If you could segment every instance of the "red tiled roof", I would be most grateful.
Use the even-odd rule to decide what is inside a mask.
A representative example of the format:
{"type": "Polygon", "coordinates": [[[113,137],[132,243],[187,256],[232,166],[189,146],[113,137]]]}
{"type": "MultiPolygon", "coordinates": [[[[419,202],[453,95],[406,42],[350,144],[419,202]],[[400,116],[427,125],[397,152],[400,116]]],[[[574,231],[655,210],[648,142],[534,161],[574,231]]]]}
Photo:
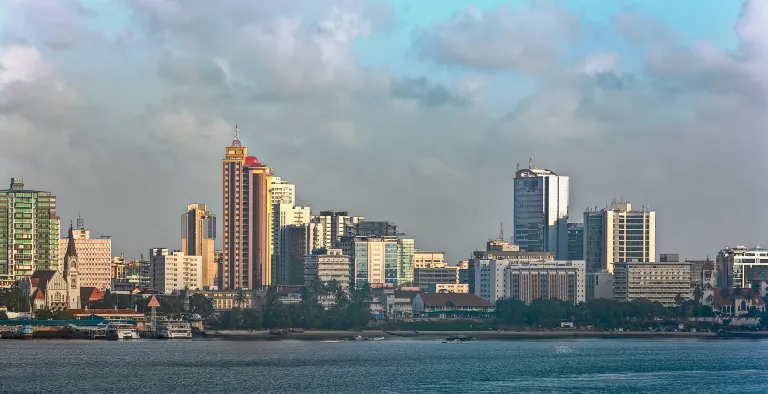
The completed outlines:
{"type": "Polygon", "coordinates": [[[751,300],[752,304],[756,306],[761,306],[766,304],[764,300],[760,296],[759,291],[745,288],[733,289],[728,289],[727,297],[723,297],[723,289],[715,288],[714,291],[714,298],[712,303],[716,305],[734,305],[735,297],[751,300]]]}
{"type": "Polygon", "coordinates": [[[37,279],[37,282],[33,285],[36,287],[46,289],[47,288],[47,284],[57,272],[53,270],[36,270],[30,277],[31,284],[33,279],[37,279]]]}
{"type": "Polygon", "coordinates": [[[32,298],[36,300],[40,300],[44,301],[45,299],[45,295],[43,290],[39,289],[37,289],[34,294],[32,298]]]}
{"type": "Polygon", "coordinates": [[[100,300],[104,298],[104,293],[99,289],[95,287],[80,287],[80,297],[82,301],[91,301],[100,300]]]}
{"type": "Polygon", "coordinates": [[[441,307],[451,305],[459,307],[492,307],[494,305],[474,294],[468,293],[422,293],[420,294],[425,306],[441,307]]]}

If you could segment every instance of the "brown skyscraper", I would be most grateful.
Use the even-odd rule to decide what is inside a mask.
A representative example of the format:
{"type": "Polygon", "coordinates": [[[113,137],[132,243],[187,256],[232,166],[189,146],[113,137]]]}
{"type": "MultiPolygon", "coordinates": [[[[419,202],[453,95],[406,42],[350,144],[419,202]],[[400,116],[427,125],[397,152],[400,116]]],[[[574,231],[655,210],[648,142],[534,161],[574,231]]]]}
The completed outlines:
{"type": "Polygon", "coordinates": [[[211,212],[207,211],[205,204],[192,204],[188,206],[188,211],[182,215],[182,253],[189,256],[202,256],[202,287],[209,288],[215,285],[217,273],[217,266],[214,251],[214,246],[216,234],[216,217],[211,212]]]}
{"type": "Polygon", "coordinates": [[[231,146],[227,147],[223,165],[223,247],[222,288],[227,289],[257,289],[271,284],[272,275],[271,250],[271,224],[272,208],[270,188],[271,180],[271,169],[258,161],[257,157],[247,156],[247,148],[242,146],[239,137],[239,133],[236,126],[235,137],[231,146]]]}

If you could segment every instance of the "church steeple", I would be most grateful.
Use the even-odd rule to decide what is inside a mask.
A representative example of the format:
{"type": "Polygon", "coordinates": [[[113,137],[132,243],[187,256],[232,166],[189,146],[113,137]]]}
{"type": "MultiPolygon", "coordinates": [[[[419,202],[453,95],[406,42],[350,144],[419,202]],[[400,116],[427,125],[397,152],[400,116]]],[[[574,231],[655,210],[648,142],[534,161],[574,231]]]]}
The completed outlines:
{"type": "Polygon", "coordinates": [[[71,221],[68,236],[68,241],[67,250],[64,259],[64,265],[63,269],[65,273],[69,270],[70,260],[76,259],[77,255],[74,238],[73,233],[73,226],[71,221]]]}

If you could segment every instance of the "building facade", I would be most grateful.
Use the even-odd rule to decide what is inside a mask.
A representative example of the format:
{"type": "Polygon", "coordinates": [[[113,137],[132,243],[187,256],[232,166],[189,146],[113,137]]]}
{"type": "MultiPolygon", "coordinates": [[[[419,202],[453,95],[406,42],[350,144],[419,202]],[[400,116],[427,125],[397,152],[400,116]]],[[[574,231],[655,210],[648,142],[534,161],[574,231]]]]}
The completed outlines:
{"type": "Polygon", "coordinates": [[[716,258],[715,265],[717,280],[717,288],[734,287],[734,264],[736,259],[744,256],[748,249],[748,248],[742,245],[738,245],[735,247],[726,247],[720,250],[716,258]]]}
{"type": "Polygon", "coordinates": [[[352,281],[353,270],[351,261],[349,257],[343,254],[341,249],[330,249],[326,250],[318,250],[305,257],[304,264],[304,285],[311,286],[316,282],[324,283],[333,280],[337,281],[343,289],[348,289],[352,281]]]}
{"type": "Polygon", "coordinates": [[[79,309],[81,305],[80,291],[79,260],[72,226],[70,226],[68,240],[65,246],[65,253],[62,265],[62,270],[37,270],[30,277],[19,280],[19,287],[24,295],[29,299],[33,310],[41,308],[56,308],[79,309]]]}
{"type": "Polygon", "coordinates": [[[514,243],[519,246],[521,251],[536,252],[553,252],[557,259],[566,259],[568,255],[568,233],[567,224],[569,208],[569,178],[565,176],[560,176],[548,169],[539,169],[530,164],[528,169],[517,170],[514,182],[514,243]]]}
{"type": "MultiPolygon", "coordinates": [[[[102,290],[111,288],[112,270],[112,245],[111,238],[107,236],[102,236],[98,238],[91,238],[90,231],[83,226],[82,220],[78,219],[78,226],[74,229],[70,235],[72,237],[77,248],[79,264],[79,279],[81,287],[94,287],[102,290]]],[[[65,258],[69,237],[59,239],[59,266],[63,267],[63,263],[65,258]]]]}
{"type": "MultiPolygon", "coordinates": [[[[277,284],[303,284],[303,274],[290,276],[290,264],[298,262],[299,266],[303,266],[303,257],[312,250],[311,239],[309,231],[310,215],[310,207],[287,204],[273,204],[273,232],[274,236],[273,261],[273,282],[277,284]],[[296,247],[296,242],[301,242],[305,251],[297,261],[295,258],[295,251],[291,252],[291,242],[296,247]],[[303,233],[303,241],[296,238],[303,233]],[[291,239],[287,238],[289,234],[294,236],[291,239]]],[[[302,267],[296,272],[304,272],[302,267]]]]}
{"type": "Polygon", "coordinates": [[[444,264],[442,267],[418,268],[414,268],[413,281],[413,285],[424,291],[427,291],[431,285],[440,284],[459,284],[458,275],[459,266],[448,266],[444,264]]]}
{"type": "Polygon", "coordinates": [[[644,206],[641,210],[633,210],[630,201],[613,201],[610,207],[600,210],[589,210],[584,213],[584,257],[589,271],[597,271],[604,270],[613,271],[613,263],[621,261],[656,262],[656,217],[655,212],[644,206]]]}
{"type": "MultiPolygon", "coordinates": [[[[554,253],[550,252],[537,252],[488,250],[486,251],[475,251],[472,258],[468,260],[465,273],[466,281],[469,285],[470,292],[487,299],[496,299],[491,297],[491,290],[488,283],[479,281],[479,278],[488,273],[490,261],[497,260],[503,260],[515,263],[522,262],[545,261],[550,261],[554,260],[554,253]],[[483,285],[485,288],[475,287],[483,285]],[[486,295],[480,295],[481,293],[486,295]]],[[[501,286],[498,291],[501,291],[501,286]]]]}
{"type": "Polygon", "coordinates": [[[476,260],[477,269],[474,280],[473,293],[486,300],[493,303],[500,299],[507,298],[515,298],[527,303],[539,298],[554,298],[575,303],[586,301],[586,269],[583,261],[521,261],[499,260],[476,260]]]}
{"type": "Polygon", "coordinates": [[[626,302],[639,299],[644,299],[654,302],[659,302],[667,306],[677,306],[676,298],[679,296],[686,300],[692,298],[691,281],[691,264],[683,262],[616,262],[613,274],[613,294],[615,300],[626,302]]]}
{"type": "Polygon", "coordinates": [[[242,145],[236,128],[235,138],[230,146],[226,148],[226,153],[223,162],[223,242],[222,285],[224,289],[257,289],[270,285],[272,281],[271,241],[272,225],[271,177],[272,173],[270,168],[259,161],[256,157],[247,155],[247,148],[242,145]]]}
{"type": "Polygon", "coordinates": [[[386,283],[395,285],[409,283],[413,280],[414,240],[409,238],[359,236],[350,235],[342,237],[339,245],[345,255],[351,256],[354,269],[354,279],[358,287],[366,282],[370,284],[379,284],[386,283]]]}
{"type": "Polygon", "coordinates": [[[182,235],[182,254],[190,256],[201,256],[202,260],[202,272],[203,276],[202,285],[205,288],[210,288],[216,284],[218,275],[215,252],[216,226],[216,219],[215,215],[208,211],[205,204],[190,204],[181,219],[182,235]]]}
{"type": "Polygon", "coordinates": [[[613,299],[613,274],[604,269],[600,271],[587,272],[586,277],[586,300],[599,299],[613,299]]]}
{"type": "Polygon", "coordinates": [[[346,235],[346,229],[365,219],[361,216],[352,216],[346,211],[322,211],[316,216],[312,217],[311,222],[312,244],[315,249],[336,249],[340,248],[339,244],[342,236],[346,235]]]}
{"type": "Polygon", "coordinates": [[[49,192],[25,189],[23,178],[12,178],[10,188],[6,190],[0,190],[0,288],[8,288],[15,282],[31,276],[35,270],[60,270],[59,257],[60,219],[56,214],[56,197],[49,192]]]}
{"type": "Polygon", "coordinates": [[[202,266],[202,256],[188,256],[179,251],[169,253],[168,249],[162,248],[151,249],[151,263],[152,267],[151,282],[151,289],[162,294],[169,294],[183,290],[202,290],[202,279],[203,275],[202,266]]]}
{"type": "Polygon", "coordinates": [[[445,252],[434,251],[416,250],[414,252],[414,259],[413,268],[421,268],[442,267],[446,265],[445,260],[445,252]]]}
{"type": "Polygon", "coordinates": [[[741,254],[733,256],[733,278],[732,282],[734,287],[747,288],[752,288],[752,287],[768,281],[768,249],[757,247],[746,250],[741,254]]]}
{"type": "Polygon", "coordinates": [[[568,260],[584,260],[584,223],[568,223],[568,260]]]}

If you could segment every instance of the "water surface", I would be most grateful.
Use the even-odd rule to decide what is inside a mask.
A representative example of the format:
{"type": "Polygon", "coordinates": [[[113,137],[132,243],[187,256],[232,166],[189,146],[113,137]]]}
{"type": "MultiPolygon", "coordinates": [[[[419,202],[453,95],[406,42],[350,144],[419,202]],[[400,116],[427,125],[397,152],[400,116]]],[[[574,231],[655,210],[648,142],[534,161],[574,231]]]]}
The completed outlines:
{"type": "Polygon", "coordinates": [[[188,340],[167,341],[145,340],[130,342],[90,341],[0,340],[0,393],[219,393],[601,393],[702,393],[768,392],[768,341],[666,340],[629,340],[583,339],[577,340],[510,341],[477,341],[461,345],[443,344],[438,341],[398,340],[331,343],[300,341],[256,341],[188,340]]]}

